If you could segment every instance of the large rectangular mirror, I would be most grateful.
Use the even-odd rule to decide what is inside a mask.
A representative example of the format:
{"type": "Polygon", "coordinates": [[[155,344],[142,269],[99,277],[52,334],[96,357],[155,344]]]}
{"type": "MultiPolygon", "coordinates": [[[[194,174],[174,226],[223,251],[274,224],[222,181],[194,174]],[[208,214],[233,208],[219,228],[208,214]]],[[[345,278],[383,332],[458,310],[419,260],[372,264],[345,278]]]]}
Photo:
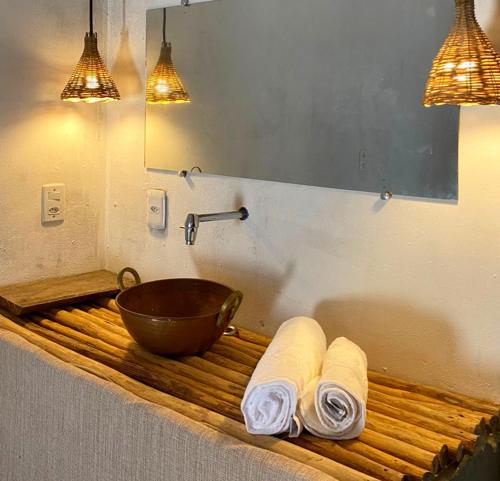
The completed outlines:
{"type": "MultiPolygon", "coordinates": [[[[395,194],[446,199],[457,198],[458,107],[423,108],[421,98],[430,64],[453,22],[453,0],[271,0],[216,0],[185,7],[166,7],[165,26],[166,41],[171,42],[173,64],[191,99],[190,103],[146,104],[146,167],[155,169],[186,170],[199,165],[204,173],[373,192],[391,191],[395,194]]],[[[149,75],[157,63],[163,36],[163,8],[147,11],[147,70],[149,75]]]]}

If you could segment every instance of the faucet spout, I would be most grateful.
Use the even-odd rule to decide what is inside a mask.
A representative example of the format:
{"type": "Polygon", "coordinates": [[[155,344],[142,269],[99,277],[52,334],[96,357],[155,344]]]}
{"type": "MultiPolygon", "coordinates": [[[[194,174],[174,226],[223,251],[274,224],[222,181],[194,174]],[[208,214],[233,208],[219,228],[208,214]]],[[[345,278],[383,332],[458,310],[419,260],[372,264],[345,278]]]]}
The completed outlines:
{"type": "Polygon", "coordinates": [[[194,245],[196,240],[199,223],[199,215],[192,213],[187,215],[185,222],[185,245],[194,245]]]}
{"type": "Polygon", "coordinates": [[[243,221],[249,217],[249,212],[244,206],[237,211],[207,214],[203,214],[189,213],[186,218],[184,227],[185,231],[185,245],[194,245],[196,241],[197,233],[200,223],[203,222],[217,221],[235,219],[243,221]]]}

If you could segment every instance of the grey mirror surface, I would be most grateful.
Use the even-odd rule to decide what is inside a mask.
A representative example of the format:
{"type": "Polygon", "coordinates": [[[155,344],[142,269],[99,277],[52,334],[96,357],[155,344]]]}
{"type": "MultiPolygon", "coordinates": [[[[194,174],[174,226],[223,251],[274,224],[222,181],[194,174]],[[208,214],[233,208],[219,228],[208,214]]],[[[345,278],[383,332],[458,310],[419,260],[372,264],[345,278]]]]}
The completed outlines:
{"type": "MultiPolygon", "coordinates": [[[[421,98],[430,66],[453,21],[453,0],[272,0],[218,0],[185,7],[168,7],[166,19],[167,41],[171,41],[173,62],[191,98],[191,104],[146,105],[146,167],[177,171],[200,166],[204,173],[373,192],[390,191],[395,194],[445,199],[457,199],[458,107],[450,106],[423,108],[421,98]]],[[[162,9],[147,10],[147,73],[151,72],[157,62],[162,36],[162,9]]]]}

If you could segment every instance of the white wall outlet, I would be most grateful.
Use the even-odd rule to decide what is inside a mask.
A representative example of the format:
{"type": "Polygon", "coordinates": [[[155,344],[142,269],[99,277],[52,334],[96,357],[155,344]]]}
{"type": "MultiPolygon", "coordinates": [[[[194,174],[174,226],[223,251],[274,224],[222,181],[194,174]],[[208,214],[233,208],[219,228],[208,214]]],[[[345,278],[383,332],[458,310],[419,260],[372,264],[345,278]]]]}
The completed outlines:
{"type": "Polygon", "coordinates": [[[42,223],[59,222],[64,221],[65,209],[65,184],[55,183],[53,184],[46,184],[42,186],[42,214],[41,212],[42,223]]]}
{"type": "Polygon", "coordinates": [[[156,189],[149,189],[147,192],[147,223],[150,228],[156,230],[164,230],[166,227],[166,193],[164,190],[156,189]]]}

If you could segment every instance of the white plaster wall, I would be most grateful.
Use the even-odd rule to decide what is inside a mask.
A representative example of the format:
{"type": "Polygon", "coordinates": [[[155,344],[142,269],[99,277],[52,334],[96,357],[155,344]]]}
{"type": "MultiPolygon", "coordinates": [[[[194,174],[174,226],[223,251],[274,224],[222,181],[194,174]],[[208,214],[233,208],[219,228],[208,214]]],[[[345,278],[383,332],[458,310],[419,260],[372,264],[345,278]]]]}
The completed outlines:
{"type": "MultiPolygon", "coordinates": [[[[245,292],[245,300],[237,320],[241,323],[271,335],[285,319],[301,314],[315,316],[330,336],[347,335],[366,350],[372,368],[386,369],[389,373],[481,396],[500,399],[500,135],[500,108],[468,108],[462,112],[460,140],[460,201],[454,204],[397,197],[386,204],[371,194],[211,176],[194,176],[191,184],[171,173],[147,172],[143,167],[144,109],[143,93],[145,5],[162,5],[161,1],[110,0],[109,57],[118,59],[114,74],[124,94],[124,101],[107,109],[107,210],[106,255],[108,267],[116,270],[127,264],[136,267],[145,279],[180,276],[200,276],[224,282],[245,292]],[[187,211],[208,212],[235,208],[247,205],[252,217],[245,223],[232,222],[202,225],[195,247],[184,247],[182,225],[187,211]],[[145,190],[150,187],[167,189],[169,198],[168,231],[164,234],[151,234],[145,224],[145,190]]],[[[496,2],[478,0],[479,17],[485,24],[497,26],[496,2]]]]}
{"type": "MultiPolygon", "coordinates": [[[[87,28],[87,4],[78,0],[45,0],[41,2],[0,0],[0,285],[39,278],[93,270],[104,264],[101,249],[103,236],[104,158],[100,153],[100,106],[70,105],[60,101],[59,96],[83,49],[83,37],[87,28]],[[41,185],[54,182],[64,182],[67,190],[67,210],[65,222],[60,225],[42,226],[40,218],[41,185]]],[[[97,27],[105,26],[105,22],[98,22],[97,27]]]]}

